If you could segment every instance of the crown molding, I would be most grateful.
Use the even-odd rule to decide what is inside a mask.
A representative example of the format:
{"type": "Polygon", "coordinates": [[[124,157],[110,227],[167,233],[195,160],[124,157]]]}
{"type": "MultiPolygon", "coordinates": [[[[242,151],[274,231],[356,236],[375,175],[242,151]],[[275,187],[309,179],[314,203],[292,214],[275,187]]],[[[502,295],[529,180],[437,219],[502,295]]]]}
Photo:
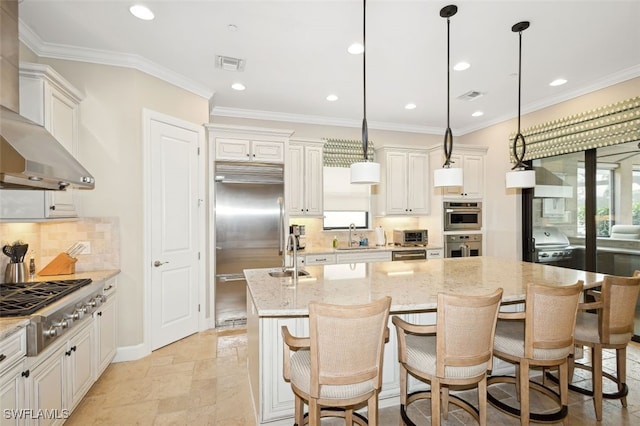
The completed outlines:
{"type": "MultiPolygon", "coordinates": [[[[344,127],[350,127],[359,128],[362,124],[360,120],[321,116],[308,115],[256,110],[233,108],[214,106],[210,111],[210,116],[215,116],[261,120],[321,125],[344,127]]],[[[368,125],[369,129],[416,133],[433,134],[437,134],[445,131],[440,129],[424,126],[420,126],[374,121],[368,121],[368,125]]]]}
{"type": "Polygon", "coordinates": [[[45,42],[26,25],[20,19],[19,26],[19,40],[23,43],[38,56],[47,58],[76,61],[134,69],[148,74],[204,98],[210,99],[215,92],[201,84],[163,67],[138,55],[126,54],[116,52],[49,43],[45,42]]]}

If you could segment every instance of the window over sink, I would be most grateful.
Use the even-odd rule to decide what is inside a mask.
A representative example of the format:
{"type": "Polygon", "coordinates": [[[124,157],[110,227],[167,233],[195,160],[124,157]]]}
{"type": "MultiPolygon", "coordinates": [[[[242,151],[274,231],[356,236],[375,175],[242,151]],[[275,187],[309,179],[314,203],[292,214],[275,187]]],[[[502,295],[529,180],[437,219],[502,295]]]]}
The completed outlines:
{"type": "Polygon", "coordinates": [[[327,230],[348,229],[351,223],[355,224],[357,229],[368,229],[370,225],[371,190],[369,185],[356,185],[350,183],[350,169],[343,167],[331,167],[325,166],[323,169],[323,175],[324,197],[323,204],[324,208],[323,229],[327,230]]]}

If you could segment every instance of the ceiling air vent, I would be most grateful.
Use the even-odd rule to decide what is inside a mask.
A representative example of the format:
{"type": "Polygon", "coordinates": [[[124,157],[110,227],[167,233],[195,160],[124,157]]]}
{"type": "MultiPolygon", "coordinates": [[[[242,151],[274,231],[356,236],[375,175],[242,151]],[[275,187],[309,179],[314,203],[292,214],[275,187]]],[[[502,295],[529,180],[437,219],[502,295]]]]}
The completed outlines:
{"type": "Polygon", "coordinates": [[[474,90],[467,92],[459,96],[457,99],[465,101],[471,101],[483,96],[483,93],[482,93],[478,91],[472,91],[474,90]]]}
{"type": "Polygon", "coordinates": [[[236,72],[244,70],[245,62],[244,60],[237,58],[230,57],[217,55],[216,58],[216,67],[224,70],[231,71],[236,71],[236,72]]]}

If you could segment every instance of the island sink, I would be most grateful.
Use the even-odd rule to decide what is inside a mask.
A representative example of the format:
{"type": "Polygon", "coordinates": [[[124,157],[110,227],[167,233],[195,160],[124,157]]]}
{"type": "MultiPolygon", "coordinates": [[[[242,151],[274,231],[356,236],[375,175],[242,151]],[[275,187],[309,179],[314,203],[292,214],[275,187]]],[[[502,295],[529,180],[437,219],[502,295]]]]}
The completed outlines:
{"type": "MultiPolygon", "coordinates": [[[[295,271],[291,270],[275,270],[277,271],[272,271],[268,274],[272,277],[292,277],[295,271]]],[[[298,276],[308,276],[309,272],[302,270],[298,270],[298,276]]]]}

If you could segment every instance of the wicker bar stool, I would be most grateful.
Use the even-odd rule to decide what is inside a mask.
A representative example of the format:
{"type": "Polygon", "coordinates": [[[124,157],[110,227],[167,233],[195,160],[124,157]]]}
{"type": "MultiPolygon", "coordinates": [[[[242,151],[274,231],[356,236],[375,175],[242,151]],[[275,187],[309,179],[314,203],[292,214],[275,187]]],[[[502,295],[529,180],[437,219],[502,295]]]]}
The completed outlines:
{"type": "Polygon", "coordinates": [[[503,290],[498,288],[494,293],[484,296],[476,296],[438,293],[437,320],[436,325],[417,325],[409,323],[397,317],[391,318],[397,330],[400,368],[400,380],[401,424],[416,425],[407,415],[407,407],[415,401],[427,398],[431,398],[431,425],[439,425],[441,414],[447,420],[449,403],[456,405],[468,412],[482,425],[486,425],[486,372],[492,368],[492,348],[498,312],[503,290]],[[457,396],[449,394],[449,387],[461,385],[477,385],[478,391],[479,407],[477,408],[457,396]],[[414,392],[408,395],[408,374],[431,385],[431,390],[414,392]]]}
{"type": "MultiPolygon", "coordinates": [[[[590,291],[586,293],[595,297],[596,301],[580,304],[575,329],[575,346],[585,346],[591,349],[591,366],[575,362],[572,356],[569,361],[569,378],[573,377],[574,367],[592,372],[592,389],[586,389],[569,383],[569,389],[593,397],[594,407],[597,420],[602,421],[602,399],[620,399],[623,407],[627,407],[627,400],[628,388],[626,384],[626,348],[633,335],[635,310],[640,289],[640,271],[635,271],[634,277],[605,276],[600,291],[590,291]],[[603,349],[615,349],[616,357],[616,375],[604,372],[602,363],[603,349]],[[603,393],[603,377],[616,383],[617,392],[603,393]]],[[[547,373],[547,376],[557,381],[555,377],[547,373]]]]}
{"type": "Polygon", "coordinates": [[[383,353],[389,330],[387,325],[391,301],[388,296],[368,304],[358,305],[340,305],[322,304],[313,302],[309,304],[309,338],[292,337],[286,326],[281,327],[284,340],[284,379],[290,382],[295,396],[295,424],[301,426],[308,423],[313,426],[319,425],[321,417],[344,417],[347,425],[352,426],[353,422],[362,425],[378,425],[378,394],[382,384],[383,353]],[[353,411],[366,403],[368,419],[353,411]],[[305,400],[309,406],[308,416],[302,412],[305,400]]]}
{"type": "Polygon", "coordinates": [[[487,381],[489,389],[495,383],[514,383],[520,403],[520,408],[510,406],[496,398],[489,392],[487,396],[489,402],[497,408],[508,414],[520,418],[521,425],[528,425],[530,421],[539,422],[557,422],[562,420],[563,424],[567,424],[568,382],[568,358],[574,348],[574,330],[578,303],[584,282],[579,281],[572,285],[560,286],[528,285],[526,295],[525,312],[501,312],[498,317],[493,353],[497,357],[515,365],[515,376],[490,376],[487,381]],[[529,373],[532,366],[559,368],[560,376],[559,394],[542,384],[530,381],[529,373]],[[530,389],[541,392],[559,403],[560,407],[555,413],[543,414],[530,412],[530,389]]]}

